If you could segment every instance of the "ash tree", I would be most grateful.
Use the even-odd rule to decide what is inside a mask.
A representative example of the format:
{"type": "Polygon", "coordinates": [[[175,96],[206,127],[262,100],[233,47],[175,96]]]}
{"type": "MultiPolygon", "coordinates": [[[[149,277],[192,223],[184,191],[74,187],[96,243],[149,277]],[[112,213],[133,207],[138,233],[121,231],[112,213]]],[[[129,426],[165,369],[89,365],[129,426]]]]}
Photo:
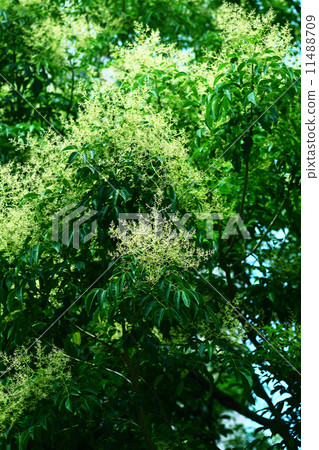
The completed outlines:
{"type": "Polygon", "coordinates": [[[300,334],[299,281],[300,261],[299,125],[300,68],[290,29],[270,10],[262,16],[233,4],[209,5],[199,2],[170,2],[171,19],[160,26],[150,3],[148,20],[131,2],[122,2],[122,12],[116,16],[114,4],[102,6],[101,2],[62,5],[51,2],[25,1],[6,5],[2,16],[21,25],[19,50],[14,57],[17,77],[14,86],[25,99],[3,82],[0,95],[7,100],[3,154],[0,176],[1,335],[0,442],[7,449],[80,448],[117,449],[298,448],[300,444],[300,334]],[[52,219],[61,211],[71,212],[70,206],[95,213],[80,226],[78,249],[72,225],[66,238],[60,223],[56,239],[52,240],[52,219]],[[22,81],[23,59],[30,52],[30,68],[39,91],[22,81]],[[247,233],[243,235],[236,224],[224,232],[235,213],[241,217],[247,233]],[[119,219],[134,212],[139,220],[127,220],[124,234],[119,219]],[[34,14],[32,41],[23,25],[34,14]],[[191,29],[188,20],[202,10],[207,11],[191,29]],[[232,425],[231,419],[244,415],[247,425],[232,425]],[[25,102],[26,98],[51,123],[51,127],[25,102]],[[44,18],[45,5],[53,10],[51,17],[44,18]]]}

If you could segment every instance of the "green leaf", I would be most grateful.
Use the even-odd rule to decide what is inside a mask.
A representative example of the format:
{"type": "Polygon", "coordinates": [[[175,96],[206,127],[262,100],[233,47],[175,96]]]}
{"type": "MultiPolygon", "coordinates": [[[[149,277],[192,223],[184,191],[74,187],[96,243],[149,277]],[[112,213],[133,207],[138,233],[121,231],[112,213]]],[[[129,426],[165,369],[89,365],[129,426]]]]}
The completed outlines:
{"type": "Polygon", "coordinates": [[[176,390],[177,395],[180,396],[184,388],[184,383],[182,379],[178,384],[176,390]]]}
{"type": "Polygon", "coordinates": [[[61,245],[61,243],[57,242],[53,242],[55,241],[51,242],[52,247],[56,250],[57,253],[59,253],[61,245]]]}
{"type": "MultiPolygon", "coordinates": [[[[214,83],[214,87],[220,79],[224,76],[223,72],[222,74],[220,74],[215,78],[214,83]]],[[[225,63],[228,64],[230,63],[225,63]]]]}
{"type": "Polygon", "coordinates": [[[110,283],[109,288],[109,292],[111,297],[115,302],[118,299],[119,295],[119,288],[118,284],[113,282],[114,283],[110,283]]]}
{"type": "Polygon", "coordinates": [[[33,246],[30,255],[30,264],[32,265],[33,263],[36,264],[38,263],[39,251],[39,244],[33,246]]]}
{"type": "Polygon", "coordinates": [[[223,91],[229,100],[231,101],[232,97],[231,96],[231,92],[229,88],[224,88],[223,91]]]}
{"type": "Polygon", "coordinates": [[[116,206],[119,194],[119,189],[118,191],[117,189],[113,191],[113,199],[112,204],[113,202],[113,207],[115,207],[116,206]]]}
{"type": "Polygon", "coordinates": [[[213,321],[215,325],[217,330],[219,330],[220,326],[217,316],[212,312],[210,312],[210,315],[206,310],[205,312],[212,321],[213,319],[213,321]]]}
{"type": "Polygon", "coordinates": [[[198,306],[200,302],[199,301],[199,297],[197,292],[190,290],[189,292],[190,294],[194,299],[197,304],[198,306]]]}
{"type": "Polygon", "coordinates": [[[7,338],[9,341],[9,339],[11,335],[15,329],[15,325],[12,325],[9,330],[7,334],[7,338]]]}
{"type": "Polygon", "coordinates": [[[257,106],[257,104],[255,94],[256,93],[252,92],[247,96],[247,98],[250,102],[256,106],[257,106]]]}
{"type": "Polygon", "coordinates": [[[47,432],[47,419],[45,415],[44,415],[40,417],[40,423],[43,429],[44,428],[47,432]]]}
{"type": "Polygon", "coordinates": [[[17,287],[16,290],[16,295],[22,305],[23,301],[23,288],[21,285],[17,287]]]}
{"type": "Polygon", "coordinates": [[[247,60],[247,64],[258,64],[258,62],[255,58],[251,58],[247,60]]]}
{"type": "Polygon", "coordinates": [[[212,102],[211,110],[212,116],[213,121],[218,121],[220,115],[220,111],[222,98],[223,96],[220,94],[216,94],[213,99],[212,102]]]}
{"type": "Polygon", "coordinates": [[[80,346],[78,345],[81,345],[81,334],[79,332],[75,332],[73,335],[73,341],[76,345],[80,346]]]}
{"type": "Polygon", "coordinates": [[[67,165],[73,164],[72,163],[79,154],[79,152],[73,152],[69,157],[67,165]]]}
{"type": "Polygon", "coordinates": [[[21,433],[19,433],[19,441],[18,439],[19,450],[23,450],[27,448],[27,445],[30,438],[30,435],[28,430],[26,430],[21,433]]]}
{"type": "Polygon", "coordinates": [[[217,71],[218,71],[228,66],[229,64],[229,62],[225,62],[227,63],[223,63],[218,67],[217,71]]]}
{"type": "Polygon", "coordinates": [[[206,107],[205,122],[208,128],[211,129],[212,127],[213,122],[211,112],[211,103],[207,103],[206,107]]]}
{"type": "Polygon", "coordinates": [[[190,305],[190,299],[186,292],[184,291],[182,291],[182,299],[186,307],[189,307],[190,305]]]}
{"type": "Polygon", "coordinates": [[[82,261],[76,260],[78,261],[74,261],[74,263],[78,271],[79,271],[83,268],[85,268],[85,263],[82,261]]]}
{"type": "Polygon", "coordinates": [[[157,325],[157,327],[160,327],[160,325],[164,316],[164,312],[165,312],[164,308],[160,308],[162,309],[157,310],[155,316],[155,321],[157,325]]]}
{"type": "Polygon", "coordinates": [[[174,303],[178,312],[180,305],[180,291],[176,291],[174,295],[174,303]]]}
{"type": "Polygon", "coordinates": [[[15,290],[8,293],[6,304],[7,304],[8,311],[14,311],[14,310],[18,305],[16,300],[16,294],[15,290]]]}
{"type": "Polygon", "coordinates": [[[156,388],[163,378],[164,376],[164,374],[161,374],[157,376],[154,381],[154,387],[156,388]]]}
{"type": "Polygon", "coordinates": [[[24,199],[34,199],[40,196],[38,195],[40,194],[34,193],[30,193],[26,194],[23,198],[24,199]]]}
{"type": "Polygon", "coordinates": [[[87,312],[88,317],[89,316],[92,306],[94,300],[96,296],[100,289],[98,288],[94,288],[96,289],[92,289],[88,294],[85,299],[85,308],[87,312]]]}
{"type": "Polygon", "coordinates": [[[205,344],[201,343],[203,344],[200,344],[199,349],[199,354],[201,358],[203,357],[204,353],[204,352],[206,348],[205,344]]]}
{"type": "Polygon", "coordinates": [[[151,312],[153,308],[156,303],[156,301],[152,300],[154,301],[149,302],[146,307],[145,310],[145,318],[147,318],[150,313],[151,312]]]}
{"type": "Polygon", "coordinates": [[[127,189],[123,188],[120,191],[120,193],[123,198],[125,203],[127,202],[131,195],[128,191],[127,189]]]}
{"type": "Polygon", "coordinates": [[[73,145],[70,145],[66,147],[61,150],[61,151],[65,151],[73,149],[77,149],[77,146],[73,145]]]}
{"type": "Polygon", "coordinates": [[[69,397],[68,397],[65,402],[65,406],[67,410],[70,410],[68,411],[73,412],[72,409],[72,407],[71,402],[69,397]]]}
{"type": "Polygon", "coordinates": [[[166,301],[168,302],[171,289],[172,285],[172,283],[170,283],[165,287],[164,296],[166,301]]]}
{"type": "Polygon", "coordinates": [[[253,382],[251,375],[248,373],[243,371],[239,371],[239,375],[241,379],[243,386],[245,392],[250,392],[251,388],[252,388],[253,382]]]}
{"type": "Polygon", "coordinates": [[[188,375],[189,371],[188,369],[184,369],[182,370],[180,375],[181,379],[183,379],[188,375]]]}

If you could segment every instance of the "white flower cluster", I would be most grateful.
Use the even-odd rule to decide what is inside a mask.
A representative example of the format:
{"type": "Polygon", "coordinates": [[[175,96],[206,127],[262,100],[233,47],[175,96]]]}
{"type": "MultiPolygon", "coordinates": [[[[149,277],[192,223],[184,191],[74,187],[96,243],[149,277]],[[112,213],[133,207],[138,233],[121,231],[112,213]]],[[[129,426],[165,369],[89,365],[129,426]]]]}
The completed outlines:
{"type": "Polygon", "coordinates": [[[190,241],[191,235],[185,231],[177,231],[172,222],[164,218],[154,206],[150,214],[146,220],[141,215],[141,219],[137,221],[131,221],[127,224],[125,236],[120,232],[120,228],[113,224],[110,230],[110,236],[116,240],[116,251],[110,255],[115,258],[126,255],[131,255],[145,274],[146,279],[149,283],[154,284],[158,282],[163,273],[164,268],[166,276],[173,272],[180,273],[184,271],[198,270],[201,262],[206,261],[212,254],[212,252],[196,248],[194,242],[190,241]]]}

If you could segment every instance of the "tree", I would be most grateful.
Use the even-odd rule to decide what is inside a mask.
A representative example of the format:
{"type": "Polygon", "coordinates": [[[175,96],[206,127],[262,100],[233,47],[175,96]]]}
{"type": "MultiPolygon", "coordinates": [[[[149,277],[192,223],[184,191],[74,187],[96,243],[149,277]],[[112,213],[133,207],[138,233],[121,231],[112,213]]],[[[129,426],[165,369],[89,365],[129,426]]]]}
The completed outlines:
{"type": "Polygon", "coordinates": [[[300,252],[299,245],[299,69],[288,26],[278,25],[271,11],[261,16],[235,5],[210,5],[215,12],[214,27],[203,34],[211,10],[199,2],[168,2],[171,13],[159,31],[154,31],[162,4],[121,2],[121,13],[114,2],[104,9],[99,2],[68,6],[30,1],[9,5],[8,19],[21,39],[18,53],[7,51],[4,67],[9,70],[8,58],[16,58],[17,76],[14,85],[30,103],[43,93],[43,116],[54,125],[39,138],[31,129],[33,121],[38,120],[38,133],[44,125],[17,95],[11,92],[4,130],[14,128],[15,144],[7,141],[0,171],[2,190],[0,219],[1,283],[1,347],[3,355],[1,440],[9,448],[150,448],[217,448],[221,437],[232,433],[223,420],[232,410],[259,424],[255,437],[244,429],[235,439],[243,448],[297,448],[300,442],[299,279],[300,252]],[[79,230],[79,246],[76,231],[57,230],[58,239],[52,240],[52,217],[81,208],[91,212],[79,230]],[[56,31],[45,54],[46,42],[33,40],[26,48],[24,23],[34,16],[36,36],[43,37],[43,24],[56,31]],[[39,91],[33,91],[18,75],[28,57],[23,47],[36,57],[28,69],[41,81],[39,91]],[[116,32],[105,26],[109,17],[118,19],[116,32]],[[52,9],[52,22],[46,25],[45,4],[52,9]],[[130,213],[139,214],[137,221],[121,222],[130,213]],[[88,242],[86,238],[97,220],[97,231],[88,242]],[[59,32],[66,26],[72,46],[59,32]],[[237,232],[241,225],[235,213],[244,221],[245,233],[237,232]],[[188,50],[188,32],[196,51],[188,50]],[[264,411],[257,410],[260,400],[266,405],[264,411]],[[109,58],[105,68],[102,52],[109,58]],[[137,19],[148,26],[132,24],[137,19]],[[53,78],[54,90],[47,91],[53,78]],[[264,431],[270,429],[272,441],[264,431]]]}

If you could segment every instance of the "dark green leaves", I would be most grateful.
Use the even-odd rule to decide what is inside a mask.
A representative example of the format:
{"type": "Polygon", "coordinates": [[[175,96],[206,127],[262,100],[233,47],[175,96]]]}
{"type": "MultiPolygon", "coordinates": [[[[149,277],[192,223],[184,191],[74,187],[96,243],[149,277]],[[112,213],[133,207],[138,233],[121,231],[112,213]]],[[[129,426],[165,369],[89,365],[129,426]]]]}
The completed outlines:
{"type": "Polygon", "coordinates": [[[67,166],[71,165],[72,163],[80,154],[79,152],[72,152],[69,157],[68,161],[67,166]]]}
{"type": "Polygon", "coordinates": [[[170,294],[170,292],[172,287],[172,283],[169,283],[165,288],[164,292],[164,296],[167,303],[168,302],[170,294]]]}
{"type": "Polygon", "coordinates": [[[160,309],[156,311],[155,316],[155,322],[158,328],[159,327],[160,327],[162,321],[164,316],[165,311],[164,308],[160,308],[160,309]]]}
{"type": "Polygon", "coordinates": [[[30,254],[30,263],[31,265],[34,264],[36,265],[38,262],[39,255],[39,251],[40,245],[38,244],[32,247],[30,254]]]}
{"type": "Polygon", "coordinates": [[[227,111],[227,103],[226,106],[223,102],[225,97],[228,98],[230,97],[230,90],[226,88],[226,94],[225,92],[222,94],[218,93],[213,96],[208,96],[207,101],[206,109],[205,122],[209,129],[211,129],[213,125],[213,122],[217,122],[221,117],[222,111],[222,107],[223,105],[225,111],[227,111]]]}
{"type": "Polygon", "coordinates": [[[97,295],[100,290],[99,288],[95,288],[90,291],[85,298],[85,308],[88,316],[90,314],[93,303],[97,295]]]}

